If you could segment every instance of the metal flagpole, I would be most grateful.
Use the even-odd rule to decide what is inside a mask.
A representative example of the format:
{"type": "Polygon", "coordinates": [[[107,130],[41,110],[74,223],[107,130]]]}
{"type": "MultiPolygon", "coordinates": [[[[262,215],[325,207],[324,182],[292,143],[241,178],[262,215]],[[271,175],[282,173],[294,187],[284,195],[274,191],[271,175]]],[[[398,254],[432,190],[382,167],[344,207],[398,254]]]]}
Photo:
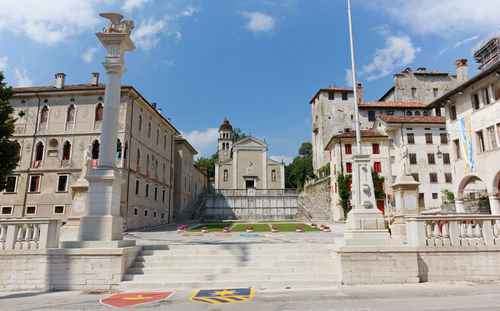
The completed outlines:
{"type": "Polygon", "coordinates": [[[354,47],[352,27],[351,8],[351,2],[352,1],[348,0],[348,11],[349,23],[350,45],[351,52],[352,70],[352,77],[354,97],[355,107],[355,116],[356,138],[356,146],[357,154],[362,154],[361,146],[360,129],[359,117],[358,108],[358,97],[357,86],[356,75],[354,55],[354,47]]]}

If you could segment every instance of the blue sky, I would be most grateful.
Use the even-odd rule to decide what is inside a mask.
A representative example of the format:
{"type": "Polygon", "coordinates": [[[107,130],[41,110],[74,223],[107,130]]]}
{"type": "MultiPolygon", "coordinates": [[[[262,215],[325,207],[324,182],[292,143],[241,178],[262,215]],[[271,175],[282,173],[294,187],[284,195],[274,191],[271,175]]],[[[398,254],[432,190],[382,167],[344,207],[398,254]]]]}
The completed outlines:
{"type": "MultiPolygon", "coordinates": [[[[226,116],[234,126],[269,143],[269,156],[290,161],[302,142],[311,140],[310,108],[309,101],[319,88],[331,86],[349,87],[348,71],[350,64],[347,11],[347,0],[174,0],[170,1],[150,0],[103,1],[93,0],[0,0],[0,70],[4,71],[8,83],[14,86],[52,85],[55,72],[66,72],[68,84],[90,82],[91,72],[97,71],[104,75],[102,64],[104,50],[94,34],[107,23],[98,16],[98,12],[119,12],[136,22],[132,38],[138,49],[126,55],[127,72],[123,77],[122,83],[132,85],[151,102],[155,102],[203,156],[208,156],[216,150],[217,129],[226,116]]],[[[357,72],[358,78],[363,84],[363,98],[375,101],[393,85],[393,75],[408,67],[455,72],[454,60],[467,57],[471,76],[476,73],[470,49],[488,33],[499,28],[500,1],[494,0],[455,0],[352,0],[357,72]]]]}

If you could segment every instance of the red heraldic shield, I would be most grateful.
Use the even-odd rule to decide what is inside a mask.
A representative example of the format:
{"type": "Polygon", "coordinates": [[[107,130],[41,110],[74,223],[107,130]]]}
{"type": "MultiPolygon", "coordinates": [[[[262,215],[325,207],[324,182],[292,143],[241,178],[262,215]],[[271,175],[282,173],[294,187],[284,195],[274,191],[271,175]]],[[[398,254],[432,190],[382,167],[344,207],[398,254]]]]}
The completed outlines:
{"type": "Polygon", "coordinates": [[[174,293],[172,292],[136,292],[132,293],[122,293],[113,295],[100,300],[101,303],[112,307],[121,308],[147,303],[151,302],[164,300],[174,293]]]}

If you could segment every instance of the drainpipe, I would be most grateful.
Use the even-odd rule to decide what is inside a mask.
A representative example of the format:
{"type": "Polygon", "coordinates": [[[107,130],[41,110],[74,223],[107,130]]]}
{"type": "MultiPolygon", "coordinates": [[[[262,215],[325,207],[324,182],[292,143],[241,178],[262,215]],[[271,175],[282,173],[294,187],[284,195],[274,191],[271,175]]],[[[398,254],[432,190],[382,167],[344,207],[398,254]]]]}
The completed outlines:
{"type": "MultiPolygon", "coordinates": [[[[36,119],[34,132],[32,138],[32,144],[31,153],[26,175],[26,183],[23,200],[22,217],[26,216],[25,215],[26,204],[28,192],[29,182],[29,174],[31,170],[31,165],[32,163],[35,146],[36,137],[38,130],[39,112],[41,103],[41,99],[38,93],[35,93],[35,95],[38,99],[38,103],[36,119]]],[[[26,126],[25,129],[26,131],[26,126]]]]}

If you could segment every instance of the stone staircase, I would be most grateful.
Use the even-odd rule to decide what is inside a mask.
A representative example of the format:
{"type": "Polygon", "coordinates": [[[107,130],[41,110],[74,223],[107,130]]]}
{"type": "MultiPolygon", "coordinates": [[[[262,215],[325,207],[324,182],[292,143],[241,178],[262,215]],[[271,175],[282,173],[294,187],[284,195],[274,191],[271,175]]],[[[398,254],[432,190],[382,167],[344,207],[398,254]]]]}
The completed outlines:
{"type": "Polygon", "coordinates": [[[196,200],[192,202],[189,206],[182,211],[179,215],[175,216],[174,221],[175,223],[180,224],[190,223],[194,222],[193,215],[203,201],[203,200],[202,196],[196,200]]]}
{"type": "Polygon", "coordinates": [[[330,221],[330,217],[321,208],[315,207],[309,199],[305,197],[301,196],[299,196],[299,200],[304,206],[308,211],[312,222],[330,221]]]}
{"type": "Polygon", "coordinates": [[[169,290],[182,289],[215,288],[247,287],[276,289],[293,288],[316,288],[333,287],[340,284],[335,261],[330,250],[331,244],[284,243],[280,244],[238,243],[214,244],[150,245],[144,248],[128,271],[120,285],[120,290],[125,291],[169,290]]]}

